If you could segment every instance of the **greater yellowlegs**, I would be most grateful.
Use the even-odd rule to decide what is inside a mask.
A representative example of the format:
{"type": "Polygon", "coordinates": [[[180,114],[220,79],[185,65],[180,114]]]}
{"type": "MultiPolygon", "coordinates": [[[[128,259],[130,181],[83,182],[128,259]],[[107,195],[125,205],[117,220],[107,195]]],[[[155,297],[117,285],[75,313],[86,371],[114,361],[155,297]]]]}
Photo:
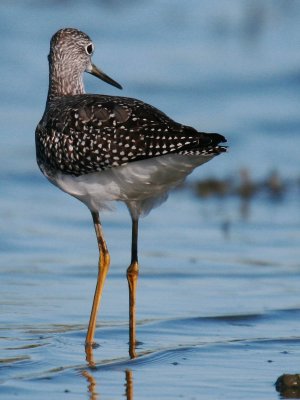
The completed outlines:
{"type": "Polygon", "coordinates": [[[177,123],[155,108],[137,99],[84,93],[83,73],[87,72],[120,89],[120,85],[95,66],[91,60],[95,48],[88,35],[70,27],[58,31],[51,39],[49,59],[49,90],[44,114],[36,129],[36,152],[38,165],[44,175],[56,186],[83,202],[91,211],[99,248],[99,268],[96,289],[86,339],[86,347],[93,347],[96,321],[104,283],[109,268],[110,258],[99,217],[99,210],[109,207],[108,203],[112,201],[122,201],[127,205],[132,219],[132,236],[131,263],[127,270],[129,289],[129,329],[130,357],[135,357],[136,335],[135,331],[136,319],[136,288],[139,268],[138,261],[138,219],[166,200],[168,191],[179,184],[197,167],[227,149],[219,143],[226,142],[225,138],[219,134],[198,132],[194,128],[177,123]]]}

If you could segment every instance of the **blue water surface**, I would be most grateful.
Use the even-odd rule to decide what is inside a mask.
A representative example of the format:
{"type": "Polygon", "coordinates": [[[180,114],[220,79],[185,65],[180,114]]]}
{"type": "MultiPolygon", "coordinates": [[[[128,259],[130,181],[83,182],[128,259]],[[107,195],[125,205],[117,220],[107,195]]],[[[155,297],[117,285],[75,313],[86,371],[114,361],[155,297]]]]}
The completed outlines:
{"type": "MultiPolygon", "coordinates": [[[[130,1],[32,1],[2,1],[0,5],[1,81],[0,104],[1,130],[0,163],[0,253],[0,330],[0,395],[6,399],[68,399],[147,399],[279,399],[273,384],[282,373],[299,373],[300,288],[300,199],[299,195],[300,101],[300,5],[297,0],[257,1],[250,0],[130,1]],[[140,223],[140,254],[141,270],[138,291],[138,359],[130,361],[128,355],[128,299],[125,272],[130,260],[130,219],[125,207],[116,204],[116,212],[102,214],[102,220],[112,259],[112,265],[105,289],[96,337],[100,346],[94,351],[95,369],[89,368],[85,359],[84,342],[97,272],[97,247],[89,212],[82,204],[50,185],[40,173],[35,163],[34,130],[44,110],[48,84],[47,57],[50,37],[58,29],[66,26],[79,28],[90,35],[95,44],[94,63],[124,86],[123,95],[138,98],[156,106],[178,121],[193,126],[201,131],[218,132],[228,137],[230,151],[198,169],[189,179],[189,188],[198,180],[211,177],[235,179],[241,169],[246,169],[252,180],[261,180],[273,170],[277,170],[289,189],[282,198],[275,200],[263,194],[245,205],[238,196],[199,199],[191,189],[176,190],[165,203],[140,223]]],[[[120,95],[120,91],[86,75],[85,79],[87,92],[120,95]]]]}

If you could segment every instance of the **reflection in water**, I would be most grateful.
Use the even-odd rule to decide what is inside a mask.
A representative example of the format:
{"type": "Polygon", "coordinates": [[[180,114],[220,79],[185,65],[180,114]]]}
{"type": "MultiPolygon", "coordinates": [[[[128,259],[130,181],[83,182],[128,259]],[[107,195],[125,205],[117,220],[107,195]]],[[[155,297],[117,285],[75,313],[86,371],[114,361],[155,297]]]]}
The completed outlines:
{"type": "Polygon", "coordinates": [[[82,371],[82,375],[87,379],[88,385],[88,392],[90,395],[89,399],[92,400],[96,400],[98,396],[98,394],[96,391],[96,380],[94,376],[89,372],[87,370],[83,370],[85,371],[82,371]]]}
{"type": "Polygon", "coordinates": [[[128,400],[133,400],[133,371],[129,370],[127,370],[125,371],[126,377],[126,383],[125,381],[126,392],[125,390],[126,398],[128,400]]]}
{"type": "Polygon", "coordinates": [[[94,352],[93,346],[89,345],[86,345],[85,348],[86,356],[86,360],[90,368],[95,368],[96,365],[94,359],[94,355],[93,350],[94,352]]]}
{"type": "Polygon", "coordinates": [[[240,171],[240,181],[241,181],[240,185],[238,189],[238,193],[241,199],[240,213],[242,218],[242,219],[246,220],[249,218],[250,212],[250,202],[252,198],[257,190],[257,185],[254,184],[251,178],[249,170],[242,168],[240,171]]]}
{"type": "MultiPolygon", "coordinates": [[[[90,394],[89,400],[96,400],[100,398],[100,394],[96,392],[96,380],[95,376],[93,376],[91,372],[90,372],[86,370],[82,371],[82,376],[86,378],[88,385],[88,387],[87,385],[89,396],[90,394]]],[[[133,371],[129,370],[125,370],[125,392],[124,396],[125,396],[127,400],[133,400],[133,371]]]]}

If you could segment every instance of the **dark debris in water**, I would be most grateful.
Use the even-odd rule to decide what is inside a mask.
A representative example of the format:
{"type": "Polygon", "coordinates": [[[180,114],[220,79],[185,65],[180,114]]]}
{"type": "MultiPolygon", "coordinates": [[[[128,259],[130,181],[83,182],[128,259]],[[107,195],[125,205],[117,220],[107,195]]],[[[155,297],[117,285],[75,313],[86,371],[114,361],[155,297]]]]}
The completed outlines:
{"type": "Polygon", "coordinates": [[[271,171],[267,177],[259,181],[252,179],[250,171],[245,168],[241,168],[236,174],[231,177],[223,179],[214,178],[214,177],[201,180],[192,185],[196,195],[202,198],[217,197],[223,198],[227,196],[233,196],[238,197],[244,200],[249,200],[258,195],[265,195],[265,197],[271,200],[278,200],[283,199],[285,194],[294,188],[300,188],[300,178],[293,180],[285,179],[276,171],[271,171]]]}
{"type": "MultiPolygon", "coordinates": [[[[300,176],[295,178],[285,178],[280,175],[278,171],[274,170],[269,173],[266,177],[259,180],[252,178],[250,170],[242,168],[231,176],[223,179],[212,177],[200,180],[191,184],[187,183],[183,188],[192,191],[198,198],[205,199],[210,199],[214,198],[224,200],[237,198],[240,203],[240,212],[241,218],[245,220],[249,218],[251,210],[251,205],[257,198],[267,203],[286,204],[285,202],[291,198],[291,195],[300,199],[300,176]]],[[[228,237],[232,221],[228,218],[223,221],[221,228],[225,235],[228,237]]]]}
{"type": "Polygon", "coordinates": [[[275,384],[276,390],[285,398],[300,399],[300,374],[284,374],[280,376],[279,376],[275,384]]]}

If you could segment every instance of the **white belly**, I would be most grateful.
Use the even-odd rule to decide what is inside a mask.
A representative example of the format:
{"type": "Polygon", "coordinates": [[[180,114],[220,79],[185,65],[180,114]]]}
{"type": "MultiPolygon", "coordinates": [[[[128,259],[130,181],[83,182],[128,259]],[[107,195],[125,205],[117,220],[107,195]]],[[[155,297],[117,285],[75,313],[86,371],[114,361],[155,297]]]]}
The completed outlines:
{"type": "Polygon", "coordinates": [[[137,217],[141,215],[146,215],[153,207],[157,206],[167,199],[167,194],[170,189],[180,184],[185,178],[189,174],[198,166],[210,160],[214,156],[171,155],[170,154],[163,156],[129,163],[123,166],[113,168],[76,177],[77,176],[67,175],[59,172],[53,177],[46,175],[50,181],[64,191],[75,197],[81,201],[92,211],[98,211],[104,208],[110,208],[108,203],[112,201],[122,201],[126,203],[133,217],[137,217]]]}

